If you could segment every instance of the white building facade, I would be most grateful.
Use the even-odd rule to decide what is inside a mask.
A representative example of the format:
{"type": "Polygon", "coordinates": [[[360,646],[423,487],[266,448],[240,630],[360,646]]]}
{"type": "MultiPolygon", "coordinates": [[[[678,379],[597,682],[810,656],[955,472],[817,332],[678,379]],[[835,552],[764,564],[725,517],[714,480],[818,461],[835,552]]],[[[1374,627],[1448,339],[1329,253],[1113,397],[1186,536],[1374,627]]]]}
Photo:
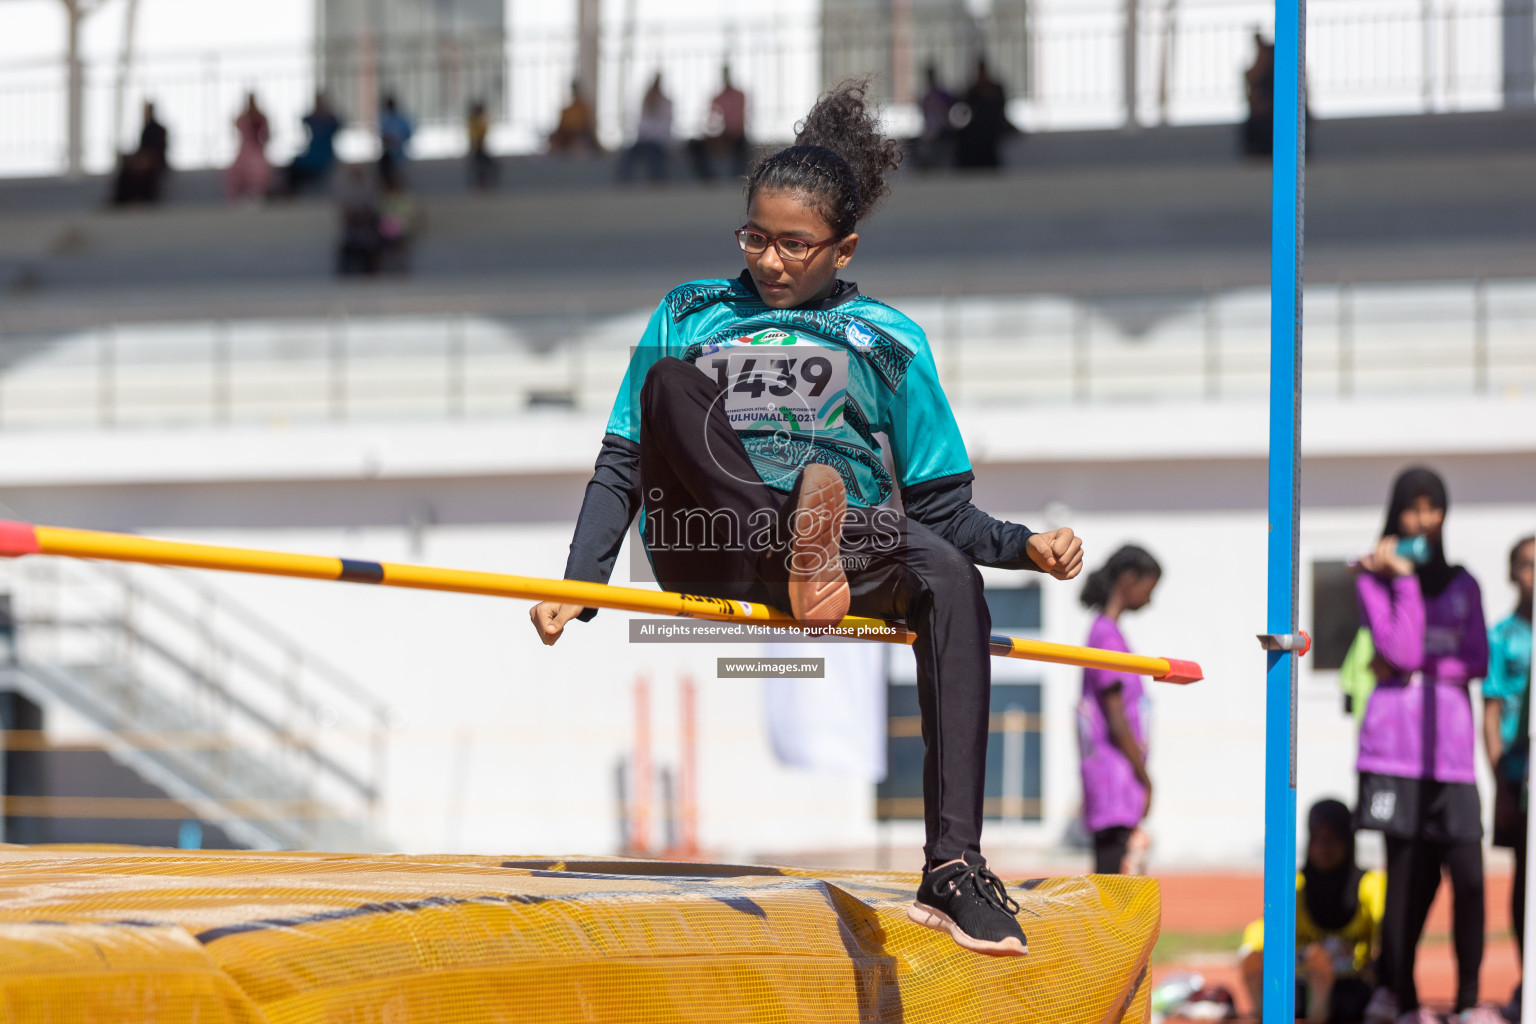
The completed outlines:
{"type": "MultiPolygon", "coordinates": [[[[522,602],[260,577],[219,576],[208,581],[365,685],[393,709],[379,845],[404,851],[607,853],[622,847],[628,811],[618,781],[636,757],[635,680],[649,681],[650,771],[656,774],[652,847],[668,832],[666,793],[682,767],[681,681],[697,685],[697,819],[702,852],[716,858],[820,857],[915,865],[922,827],[899,802],[881,802],[866,770],[792,768],[777,762],[765,712],[770,681],[717,678],[716,658],[755,653],[743,645],[630,643],[626,614],[606,611],[547,649],[532,632],[522,602]]],[[[1260,400],[1199,403],[956,409],[977,474],[976,503],[996,515],[1038,527],[1070,525],[1084,537],[1090,568],[1128,541],[1152,550],[1166,570],[1152,606],[1122,622],[1134,650],[1200,661],[1207,679],[1190,687],[1151,685],[1154,859],[1165,865],[1257,865],[1263,845],[1263,655],[1253,637],[1264,624],[1266,411],[1260,400]]],[[[491,421],[15,434],[0,437],[0,498],[17,519],[352,557],[559,577],[573,521],[603,428],[600,416],[555,409],[491,421]]],[[[1438,468],[1450,485],[1447,552],[1481,581],[1490,624],[1512,608],[1505,553],[1536,524],[1536,402],[1511,396],[1311,400],[1303,413],[1302,626],[1313,630],[1313,566],[1356,558],[1375,541],[1394,472],[1416,462],[1438,468]]],[[[1062,859],[1080,803],[1075,720],[1081,673],[1057,666],[995,661],[995,685],[1029,704],[1025,752],[993,750],[994,769],[1027,774],[997,782],[998,797],[987,841],[1007,863],[1062,859]]],[[[1327,794],[1352,799],[1354,731],[1331,672],[1302,659],[1298,807],[1327,794]]],[[[989,588],[1039,584],[1039,636],[1082,643],[1091,615],[1077,603],[1080,584],[987,570],[989,588]]],[[[866,703],[850,713],[850,736],[887,731],[896,772],[902,726],[866,703]]],[[[910,654],[895,648],[888,664],[896,717],[910,654]]],[[[49,727],[90,733],[90,726],[59,712],[49,727]]],[[[845,694],[847,680],[830,679],[828,694],[845,694]]],[[[627,582],[627,552],[614,582],[627,582]]]]}

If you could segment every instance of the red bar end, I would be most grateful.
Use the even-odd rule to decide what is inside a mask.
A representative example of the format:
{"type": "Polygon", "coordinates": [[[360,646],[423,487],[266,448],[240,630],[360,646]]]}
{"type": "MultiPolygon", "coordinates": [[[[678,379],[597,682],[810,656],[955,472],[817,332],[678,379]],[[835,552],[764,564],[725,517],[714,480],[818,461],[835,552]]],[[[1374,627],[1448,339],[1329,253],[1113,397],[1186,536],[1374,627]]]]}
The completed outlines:
{"type": "Polygon", "coordinates": [[[1153,677],[1158,681],[1176,684],[1187,684],[1203,680],[1203,671],[1197,662],[1168,658],[1169,668],[1168,672],[1163,676],[1153,677]]]}
{"type": "Polygon", "coordinates": [[[0,520],[0,557],[16,557],[40,553],[40,548],[33,525],[25,522],[0,520]]]}

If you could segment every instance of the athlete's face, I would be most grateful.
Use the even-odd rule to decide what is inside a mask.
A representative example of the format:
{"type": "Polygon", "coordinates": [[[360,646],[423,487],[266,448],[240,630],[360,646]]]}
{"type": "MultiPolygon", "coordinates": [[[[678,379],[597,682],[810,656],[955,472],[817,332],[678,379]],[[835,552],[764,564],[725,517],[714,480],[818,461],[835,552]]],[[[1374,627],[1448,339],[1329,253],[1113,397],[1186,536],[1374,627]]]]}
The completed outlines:
{"type": "Polygon", "coordinates": [[[1335,870],[1344,865],[1348,855],[1348,849],[1344,840],[1324,825],[1311,830],[1308,845],[1308,860],[1318,869],[1325,872],[1335,870]]]}
{"type": "Polygon", "coordinates": [[[1425,535],[1433,542],[1440,541],[1445,515],[1445,510],[1436,506],[1429,496],[1420,495],[1401,513],[1399,527],[1401,536],[1409,537],[1425,535]]]}
{"type": "Polygon", "coordinates": [[[1128,572],[1120,577],[1120,585],[1122,589],[1122,608],[1127,611],[1141,610],[1151,603],[1153,593],[1160,579],[1159,575],[1128,572]]]}
{"type": "MultiPolygon", "coordinates": [[[[747,267],[765,303],[772,308],[785,309],[826,298],[834,289],[838,272],[852,257],[860,236],[854,233],[837,240],[835,244],[813,249],[805,260],[797,261],[784,259],[773,244],[759,254],[743,253],[747,267]]],[[[834,238],[834,231],[820,214],[789,193],[765,190],[753,195],[744,227],[772,238],[794,238],[815,246],[834,238]]]]}
{"type": "Polygon", "coordinates": [[[1536,585],[1536,544],[1527,541],[1519,547],[1512,564],[1511,579],[1519,588],[1522,601],[1528,602],[1532,600],[1533,589],[1536,585]]]}

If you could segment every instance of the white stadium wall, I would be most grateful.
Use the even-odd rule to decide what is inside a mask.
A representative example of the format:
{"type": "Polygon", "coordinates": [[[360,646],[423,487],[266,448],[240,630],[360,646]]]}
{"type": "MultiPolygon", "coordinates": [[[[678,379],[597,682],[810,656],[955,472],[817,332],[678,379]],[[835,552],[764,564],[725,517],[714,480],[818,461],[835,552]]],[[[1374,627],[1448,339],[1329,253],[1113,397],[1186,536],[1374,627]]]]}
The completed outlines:
{"type": "MultiPolygon", "coordinates": [[[[626,615],[606,611],[549,650],[539,645],[520,602],[258,577],[221,576],[210,580],[370,687],[395,709],[384,828],[387,847],[404,851],[607,852],[621,841],[615,768],[632,748],[634,678],[650,677],[653,764],[678,768],[678,680],[690,674],[699,685],[699,817],[703,848],[725,859],[872,849],[886,843],[892,867],[915,864],[920,825],[878,826],[870,782],[778,766],[765,732],[763,688],[773,683],[715,679],[714,658],[752,653],[752,647],[627,643],[626,615]]],[[[1262,850],[1262,655],[1253,637],[1264,624],[1264,412],[1259,404],[959,411],[978,473],[977,504],[1030,525],[1058,519],[1084,534],[1092,566],[1125,541],[1148,546],[1166,569],[1153,605],[1123,623],[1138,652],[1199,660],[1208,679],[1191,687],[1152,685],[1155,863],[1257,865],[1262,850]]],[[[302,430],[7,436],[0,439],[0,498],[14,515],[37,522],[157,533],[216,542],[557,576],[602,424],[558,413],[489,425],[306,428],[302,430]]],[[[1536,402],[1421,399],[1307,407],[1302,530],[1302,625],[1310,629],[1310,563],[1359,555],[1375,538],[1392,473],[1417,460],[1442,470],[1451,487],[1447,550],[1482,582],[1490,621],[1509,611],[1504,557],[1512,540],[1536,524],[1536,402]]],[[[1075,725],[1079,672],[1053,666],[1005,665],[997,677],[1043,681],[1042,821],[994,827],[989,834],[1010,859],[1058,859],[1078,806],[1075,725]]],[[[1298,806],[1324,795],[1352,796],[1353,723],[1343,714],[1334,674],[1302,663],[1298,806]]],[[[1079,585],[1044,581],[1043,634],[1081,643],[1090,615],[1077,604],[1079,585]]]]}

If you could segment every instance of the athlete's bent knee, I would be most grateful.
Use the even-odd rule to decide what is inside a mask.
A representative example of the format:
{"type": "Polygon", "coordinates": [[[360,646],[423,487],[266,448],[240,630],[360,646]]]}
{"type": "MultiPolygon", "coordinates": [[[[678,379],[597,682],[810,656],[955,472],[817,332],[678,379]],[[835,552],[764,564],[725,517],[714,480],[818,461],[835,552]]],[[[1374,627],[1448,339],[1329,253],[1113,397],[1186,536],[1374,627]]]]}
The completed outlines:
{"type": "Polygon", "coordinates": [[[642,402],[658,397],[682,387],[701,391],[706,390],[710,380],[691,364],[675,357],[667,356],[657,360],[646,373],[641,392],[642,402]]]}
{"type": "Polygon", "coordinates": [[[957,548],[945,543],[926,553],[920,573],[926,588],[939,600],[945,602],[971,602],[983,600],[984,583],[980,572],[967,556],[957,548]]]}

